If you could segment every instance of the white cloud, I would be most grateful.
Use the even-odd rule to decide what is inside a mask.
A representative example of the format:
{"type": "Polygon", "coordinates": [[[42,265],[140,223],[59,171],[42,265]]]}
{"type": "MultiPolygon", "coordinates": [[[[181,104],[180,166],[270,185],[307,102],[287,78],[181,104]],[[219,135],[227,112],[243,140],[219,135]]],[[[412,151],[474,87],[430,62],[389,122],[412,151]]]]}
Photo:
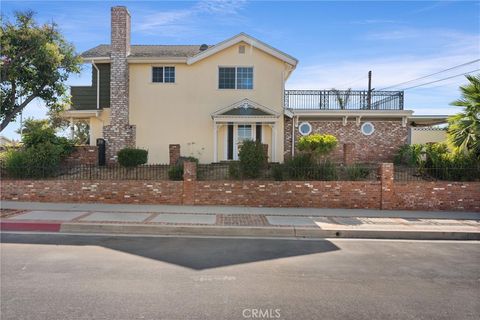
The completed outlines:
{"type": "MultiPolygon", "coordinates": [[[[367,74],[370,69],[373,73],[372,85],[376,90],[414,79],[474,60],[480,56],[479,35],[463,34],[447,30],[443,30],[441,37],[438,32],[434,35],[436,42],[432,48],[438,50],[434,53],[426,54],[422,52],[415,53],[414,43],[408,53],[379,57],[374,52],[368,57],[348,57],[340,60],[320,61],[316,64],[304,66],[300,64],[286,85],[287,89],[328,89],[332,88],[343,89],[349,88],[363,90],[367,88],[367,74]]],[[[460,76],[452,79],[405,91],[405,107],[424,113],[450,113],[457,112],[458,108],[450,107],[449,103],[459,97],[458,86],[466,82],[464,77],[460,76]]],[[[447,77],[480,68],[480,61],[466,66],[400,86],[388,90],[397,90],[447,77]]]]}
{"type": "Polygon", "coordinates": [[[246,1],[242,0],[237,1],[231,0],[219,0],[209,1],[203,0],[196,3],[192,6],[188,8],[180,10],[161,11],[147,14],[143,17],[139,17],[137,23],[133,24],[132,29],[135,31],[144,32],[148,33],[154,31],[163,35],[172,35],[178,32],[185,32],[191,29],[196,29],[195,25],[200,17],[207,15],[218,18],[237,16],[241,8],[245,5],[246,1]]]}

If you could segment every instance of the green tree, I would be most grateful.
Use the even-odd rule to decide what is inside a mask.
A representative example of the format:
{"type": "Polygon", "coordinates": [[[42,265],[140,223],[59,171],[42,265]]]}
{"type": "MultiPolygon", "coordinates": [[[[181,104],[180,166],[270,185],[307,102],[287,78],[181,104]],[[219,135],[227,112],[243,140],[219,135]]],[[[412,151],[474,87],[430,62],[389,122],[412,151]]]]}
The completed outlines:
{"type": "Polygon", "coordinates": [[[317,158],[317,159],[321,157],[329,154],[337,146],[338,142],[337,138],[335,136],[327,134],[309,134],[311,135],[301,137],[299,140],[298,145],[299,150],[304,152],[309,155],[317,158]]]}
{"type": "MultiPolygon", "coordinates": [[[[64,112],[66,108],[61,107],[49,110],[47,114],[49,123],[51,127],[58,131],[68,131],[69,137],[71,134],[71,125],[69,119],[63,116],[64,112]]],[[[89,143],[90,135],[90,128],[88,119],[84,120],[75,121],[73,125],[73,134],[72,138],[73,142],[77,145],[83,145],[89,143]]]]}
{"type": "Polygon", "coordinates": [[[480,75],[467,75],[466,77],[470,83],[460,87],[462,98],[451,103],[451,105],[464,108],[463,112],[461,112],[449,118],[448,137],[448,142],[455,150],[465,154],[472,154],[480,157],[480,75]]]}
{"type": "Polygon", "coordinates": [[[37,98],[42,99],[49,109],[63,108],[66,102],[67,87],[65,82],[70,74],[80,72],[80,60],[74,51],[74,47],[64,39],[63,35],[58,31],[55,23],[39,25],[35,22],[33,11],[15,13],[15,23],[5,21],[2,17],[0,32],[0,65],[1,69],[0,76],[1,109],[0,116],[0,132],[11,122],[15,120],[18,114],[31,102],[37,98]]]}

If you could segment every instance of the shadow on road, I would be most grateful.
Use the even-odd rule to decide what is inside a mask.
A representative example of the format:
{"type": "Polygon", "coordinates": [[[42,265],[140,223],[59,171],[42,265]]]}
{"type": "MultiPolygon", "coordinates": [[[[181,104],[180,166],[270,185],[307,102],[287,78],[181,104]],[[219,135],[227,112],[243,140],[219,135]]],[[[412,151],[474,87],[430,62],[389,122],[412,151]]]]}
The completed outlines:
{"type": "Polygon", "coordinates": [[[340,250],[336,245],[326,240],[307,241],[275,239],[233,239],[211,238],[179,238],[145,237],[88,236],[68,235],[14,234],[2,233],[1,238],[1,243],[32,244],[78,246],[99,246],[131,254],[199,270],[260,261],[313,254],[340,250]]]}

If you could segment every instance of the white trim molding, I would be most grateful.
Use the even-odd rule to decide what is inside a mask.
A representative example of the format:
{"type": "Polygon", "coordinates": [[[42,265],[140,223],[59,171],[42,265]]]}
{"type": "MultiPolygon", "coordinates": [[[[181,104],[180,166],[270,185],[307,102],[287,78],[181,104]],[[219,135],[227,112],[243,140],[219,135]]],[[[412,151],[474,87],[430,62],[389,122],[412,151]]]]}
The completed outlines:
{"type": "Polygon", "coordinates": [[[233,118],[231,117],[238,118],[238,117],[245,118],[253,118],[251,117],[260,118],[271,117],[278,118],[281,114],[281,113],[253,101],[247,98],[246,98],[226,107],[220,109],[216,111],[211,114],[212,118],[222,118],[226,117],[233,118]],[[240,115],[236,116],[232,115],[223,115],[224,113],[234,109],[244,108],[247,106],[256,109],[260,110],[268,114],[264,116],[246,116],[240,115]]]}
{"type": "Polygon", "coordinates": [[[285,62],[294,67],[297,65],[298,61],[297,59],[255,38],[244,33],[241,33],[233,37],[223,41],[199,53],[194,56],[187,59],[187,64],[193,64],[206,58],[223,50],[241,42],[244,42],[248,44],[252,47],[255,47],[285,62]]]}

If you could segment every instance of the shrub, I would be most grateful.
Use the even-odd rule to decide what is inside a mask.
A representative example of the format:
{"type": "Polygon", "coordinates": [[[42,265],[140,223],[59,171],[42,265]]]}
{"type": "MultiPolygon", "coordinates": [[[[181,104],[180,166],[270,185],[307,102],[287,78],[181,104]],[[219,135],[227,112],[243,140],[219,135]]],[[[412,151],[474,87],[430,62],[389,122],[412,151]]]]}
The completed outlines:
{"type": "Polygon", "coordinates": [[[349,180],[353,181],[360,180],[367,178],[371,171],[368,167],[364,167],[359,165],[354,165],[346,167],[346,172],[349,180]]]}
{"type": "Polygon", "coordinates": [[[54,176],[58,169],[63,151],[62,147],[49,143],[43,143],[24,149],[8,151],[5,160],[5,171],[11,176],[15,178],[42,178],[54,176]]]}
{"type": "Polygon", "coordinates": [[[61,157],[64,157],[68,155],[73,151],[74,145],[73,141],[64,137],[56,136],[54,128],[49,125],[47,120],[41,120],[27,119],[24,126],[22,134],[22,140],[24,147],[28,149],[28,148],[42,144],[50,144],[59,146],[61,150],[61,157]]]}
{"type": "Polygon", "coordinates": [[[399,165],[418,166],[424,161],[423,157],[425,154],[425,145],[417,144],[412,145],[405,145],[401,146],[394,157],[394,164],[399,165]]]}
{"type": "Polygon", "coordinates": [[[324,180],[322,181],[336,180],[338,177],[338,175],[335,164],[331,163],[330,161],[326,161],[320,164],[315,163],[312,158],[312,157],[307,154],[298,154],[291,159],[286,162],[284,166],[285,168],[284,173],[286,173],[289,179],[298,180],[324,180]]]}
{"type": "Polygon", "coordinates": [[[23,127],[22,134],[22,139],[23,145],[27,148],[36,145],[49,142],[55,144],[57,138],[55,134],[55,130],[49,125],[47,120],[41,120],[27,119],[23,127]]]}
{"type": "Polygon", "coordinates": [[[285,166],[286,172],[290,179],[300,180],[304,180],[308,178],[311,172],[315,165],[313,161],[311,156],[307,154],[296,154],[293,158],[286,161],[285,166]]]}
{"type": "Polygon", "coordinates": [[[128,167],[135,167],[146,163],[148,158],[148,151],[143,149],[131,148],[124,148],[117,153],[118,159],[118,161],[121,166],[128,167]]]}
{"type": "Polygon", "coordinates": [[[248,178],[258,178],[261,174],[261,170],[265,167],[267,159],[266,159],[261,142],[257,141],[246,140],[243,143],[239,151],[240,169],[242,176],[248,178]]]}
{"type": "Polygon", "coordinates": [[[336,137],[332,135],[326,134],[323,135],[319,134],[313,134],[301,137],[299,140],[298,145],[299,150],[318,157],[319,156],[327,155],[329,153],[337,146],[338,141],[336,137]]]}
{"type": "Polygon", "coordinates": [[[312,179],[315,180],[330,181],[339,179],[338,178],[338,173],[335,164],[328,161],[317,166],[313,172],[312,179]]]}
{"type": "Polygon", "coordinates": [[[271,171],[273,179],[277,181],[281,181],[285,180],[285,166],[282,164],[276,164],[271,167],[271,171]]]}
{"type": "Polygon", "coordinates": [[[240,179],[241,175],[240,168],[240,166],[238,162],[233,162],[229,164],[228,170],[229,178],[236,179],[240,179]]]}
{"type": "Polygon", "coordinates": [[[168,175],[170,180],[176,181],[180,181],[183,180],[183,173],[184,173],[183,169],[183,165],[173,165],[168,171],[168,175]]]}

